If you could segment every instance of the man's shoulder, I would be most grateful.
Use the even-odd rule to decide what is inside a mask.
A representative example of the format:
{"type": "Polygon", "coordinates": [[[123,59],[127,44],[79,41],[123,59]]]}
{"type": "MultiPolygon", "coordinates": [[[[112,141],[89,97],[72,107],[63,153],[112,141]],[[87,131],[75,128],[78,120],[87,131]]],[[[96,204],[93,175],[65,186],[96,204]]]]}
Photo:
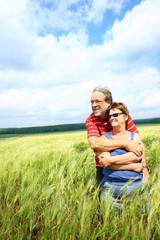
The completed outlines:
{"type": "Polygon", "coordinates": [[[111,125],[106,121],[108,120],[104,120],[99,117],[97,117],[93,114],[95,113],[90,114],[90,115],[86,120],[86,125],[89,125],[94,124],[101,127],[107,127],[111,125]]]}
{"type": "Polygon", "coordinates": [[[131,132],[135,132],[139,133],[137,129],[131,116],[129,114],[129,119],[128,123],[127,130],[131,132]]]}
{"type": "Polygon", "coordinates": [[[95,113],[91,113],[86,119],[86,120],[91,119],[95,117],[95,118],[97,117],[93,114],[95,113]]]}
{"type": "Polygon", "coordinates": [[[86,120],[86,125],[89,135],[88,133],[88,137],[94,136],[98,136],[99,137],[103,134],[104,134],[109,131],[111,130],[111,128],[110,124],[106,121],[100,118],[101,117],[96,117],[93,112],[86,120]]]}

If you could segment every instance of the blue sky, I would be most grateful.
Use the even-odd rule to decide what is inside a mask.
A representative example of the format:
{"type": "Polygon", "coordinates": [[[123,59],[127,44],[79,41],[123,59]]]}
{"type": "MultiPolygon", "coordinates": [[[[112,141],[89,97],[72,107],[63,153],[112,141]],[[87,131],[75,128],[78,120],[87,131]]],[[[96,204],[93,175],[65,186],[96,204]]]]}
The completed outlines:
{"type": "Polygon", "coordinates": [[[138,119],[156,117],[160,117],[160,32],[159,28],[160,24],[160,0],[52,0],[4,0],[0,0],[0,75],[0,127],[19,127],[53,125],[69,123],[83,123],[92,110],[89,103],[92,90],[95,86],[104,86],[109,88],[113,95],[114,100],[124,102],[128,107],[131,115],[133,119],[138,119]]]}

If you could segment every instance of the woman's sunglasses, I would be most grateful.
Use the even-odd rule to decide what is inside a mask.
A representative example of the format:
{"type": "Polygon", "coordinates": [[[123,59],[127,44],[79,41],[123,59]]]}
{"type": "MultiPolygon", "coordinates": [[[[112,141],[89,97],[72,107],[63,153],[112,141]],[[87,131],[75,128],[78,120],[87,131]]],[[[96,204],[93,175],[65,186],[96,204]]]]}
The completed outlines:
{"type": "Polygon", "coordinates": [[[108,115],[109,120],[112,116],[114,117],[118,117],[120,115],[125,113],[113,113],[115,114],[108,115]]]}

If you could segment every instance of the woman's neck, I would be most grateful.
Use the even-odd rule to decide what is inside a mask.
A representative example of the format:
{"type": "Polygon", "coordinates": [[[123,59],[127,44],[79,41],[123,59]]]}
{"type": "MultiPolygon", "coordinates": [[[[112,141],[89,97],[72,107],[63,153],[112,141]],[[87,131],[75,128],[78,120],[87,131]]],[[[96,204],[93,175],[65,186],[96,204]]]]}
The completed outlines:
{"type": "Polygon", "coordinates": [[[111,132],[111,135],[122,135],[126,134],[127,130],[126,131],[125,127],[121,127],[117,126],[118,127],[114,127],[111,132]]]}

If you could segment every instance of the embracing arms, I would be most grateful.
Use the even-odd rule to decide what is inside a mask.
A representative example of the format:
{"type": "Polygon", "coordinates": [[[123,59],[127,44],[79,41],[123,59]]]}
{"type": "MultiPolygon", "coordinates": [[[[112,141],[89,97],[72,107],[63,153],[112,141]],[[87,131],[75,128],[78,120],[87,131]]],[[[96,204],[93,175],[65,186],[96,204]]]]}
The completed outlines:
{"type": "MultiPolygon", "coordinates": [[[[139,157],[141,156],[143,152],[143,148],[142,145],[134,141],[122,140],[114,140],[105,138],[101,138],[101,135],[108,131],[108,133],[111,129],[110,125],[109,124],[105,125],[107,123],[106,122],[101,120],[101,119],[94,116],[94,114],[91,114],[86,120],[86,124],[88,140],[90,145],[93,150],[104,152],[105,151],[110,151],[114,149],[120,148],[124,148],[128,150],[129,152],[133,152],[135,154],[139,157]]],[[[128,129],[132,129],[132,131],[137,132],[138,132],[131,117],[129,115],[129,118],[128,129]]]]}
{"type": "Polygon", "coordinates": [[[128,151],[133,153],[139,157],[143,154],[143,148],[142,144],[135,141],[123,140],[115,140],[109,139],[105,137],[89,137],[89,143],[92,149],[95,150],[103,152],[106,151],[110,151],[119,148],[124,148],[128,150],[128,151]]]}
{"type": "MultiPolygon", "coordinates": [[[[136,164],[136,167],[141,165],[137,165],[139,160],[142,158],[143,151],[143,147],[141,143],[141,140],[140,142],[136,141],[122,140],[115,140],[109,139],[105,137],[100,137],[104,132],[103,127],[102,129],[103,121],[101,124],[101,121],[92,114],[86,121],[86,125],[88,134],[88,140],[90,145],[92,149],[97,151],[100,152],[104,152],[108,151],[109,152],[112,150],[119,148],[124,148],[128,150],[130,152],[126,154],[128,155],[123,156],[121,160],[123,161],[121,163],[119,158],[119,165],[117,164],[114,165],[112,162],[112,165],[113,169],[118,170],[117,167],[120,168],[121,166],[121,170],[126,170],[125,166],[129,171],[128,167],[133,167],[133,165],[127,166],[130,164],[136,164]],[[126,165],[126,162],[128,158],[128,165],[126,165]]],[[[137,130],[130,116],[129,121],[129,129],[131,129],[136,132],[137,130]]],[[[111,131],[105,127],[106,132],[107,131],[111,131]]],[[[146,169],[144,169],[144,171],[149,171],[146,169]]],[[[144,155],[144,159],[145,159],[145,153],[144,155]]],[[[131,169],[135,171],[137,170],[133,169],[131,169]]],[[[145,160],[144,162],[146,165],[145,160]]],[[[140,169],[139,172],[141,171],[140,169]]]]}

